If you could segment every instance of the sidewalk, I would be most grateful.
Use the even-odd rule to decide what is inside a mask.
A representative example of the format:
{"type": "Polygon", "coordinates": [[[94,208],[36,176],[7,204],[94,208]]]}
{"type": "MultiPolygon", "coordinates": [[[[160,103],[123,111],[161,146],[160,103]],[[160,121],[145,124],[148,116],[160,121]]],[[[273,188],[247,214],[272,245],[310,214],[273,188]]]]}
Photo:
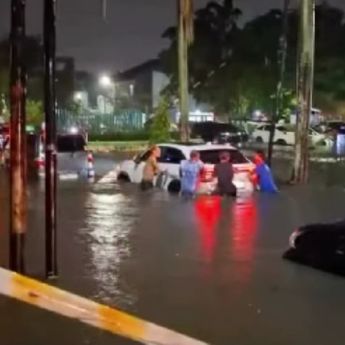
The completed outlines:
{"type": "Polygon", "coordinates": [[[51,313],[43,311],[15,301],[0,297],[0,341],[1,345],[135,345],[137,343],[120,338],[91,327],[85,326],[79,322],[60,317],[51,313]]]}

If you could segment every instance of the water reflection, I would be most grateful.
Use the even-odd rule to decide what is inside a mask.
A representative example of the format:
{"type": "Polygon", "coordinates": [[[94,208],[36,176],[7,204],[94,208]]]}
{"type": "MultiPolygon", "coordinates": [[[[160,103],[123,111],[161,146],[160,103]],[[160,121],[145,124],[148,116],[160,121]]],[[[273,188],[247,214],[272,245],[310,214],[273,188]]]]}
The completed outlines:
{"type": "Polygon", "coordinates": [[[135,293],[126,285],[125,280],[121,275],[121,264],[131,256],[131,250],[129,237],[137,219],[136,215],[135,208],[130,199],[122,194],[101,194],[92,192],[89,196],[86,206],[87,210],[86,228],[83,231],[83,236],[87,235],[87,243],[90,250],[90,261],[87,269],[86,274],[94,277],[97,287],[96,298],[106,303],[111,302],[123,307],[134,304],[136,301],[135,293]]]}
{"type": "Polygon", "coordinates": [[[236,201],[231,207],[232,211],[232,221],[230,229],[232,241],[232,255],[236,268],[234,272],[238,281],[245,284],[250,278],[254,263],[254,254],[255,244],[258,226],[258,220],[255,200],[252,198],[247,198],[249,199],[236,201]]]}
{"type": "Polygon", "coordinates": [[[200,241],[202,254],[202,258],[208,263],[212,261],[214,254],[215,247],[216,243],[216,233],[217,227],[221,213],[221,198],[217,196],[202,196],[196,200],[195,205],[196,216],[197,218],[200,235],[200,241]]]}
{"type": "Polygon", "coordinates": [[[202,260],[206,265],[203,266],[204,276],[208,279],[212,274],[221,277],[226,277],[230,269],[232,278],[242,284],[247,282],[250,277],[253,268],[255,244],[258,225],[256,204],[254,198],[236,199],[224,199],[215,196],[211,197],[204,196],[196,200],[195,205],[195,211],[198,224],[198,231],[200,242],[201,256],[202,260]]]}

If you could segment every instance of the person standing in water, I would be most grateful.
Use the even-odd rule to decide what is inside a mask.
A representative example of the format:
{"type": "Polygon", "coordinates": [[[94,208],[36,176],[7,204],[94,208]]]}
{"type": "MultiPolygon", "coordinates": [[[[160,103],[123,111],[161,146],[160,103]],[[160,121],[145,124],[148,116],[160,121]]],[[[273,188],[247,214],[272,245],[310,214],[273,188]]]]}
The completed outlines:
{"type": "Polygon", "coordinates": [[[154,180],[155,176],[157,176],[160,170],[159,169],[157,161],[161,154],[161,149],[157,146],[153,146],[150,151],[150,154],[147,160],[146,160],[143,172],[143,178],[141,184],[141,189],[144,190],[148,190],[153,188],[154,184],[154,180]]]}
{"type": "Polygon", "coordinates": [[[200,160],[200,153],[193,150],[190,154],[190,159],[182,161],[180,165],[181,187],[181,195],[187,197],[194,197],[197,189],[198,180],[201,172],[203,168],[203,164],[200,160]]]}
{"type": "Polygon", "coordinates": [[[223,196],[229,196],[236,197],[237,193],[237,189],[233,183],[233,175],[234,177],[233,167],[231,161],[231,157],[229,152],[225,151],[220,154],[219,158],[221,163],[216,164],[214,172],[214,177],[217,181],[217,193],[223,196]]]}
{"type": "Polygon", "coordinates": [[[260,189],[261,192],[272,193],[277,193],[278,189],[274,180],[273,175],[270,168],[266,163],[265,155],[264,155],[263,151],[259,150],[260,151],[257,151],[254,157],[254,162],[256,166],[256,173],[258,177],[258,185],[260,189]]]}

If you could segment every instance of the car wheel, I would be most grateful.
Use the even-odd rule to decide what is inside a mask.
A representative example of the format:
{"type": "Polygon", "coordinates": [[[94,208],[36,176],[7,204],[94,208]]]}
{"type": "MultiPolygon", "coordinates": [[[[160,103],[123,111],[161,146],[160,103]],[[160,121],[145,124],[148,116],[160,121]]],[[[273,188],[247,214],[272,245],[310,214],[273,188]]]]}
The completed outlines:
{"type": "Polygon", "coordinates": [[[256,140],[257,143],[263,143],[263,141],[262,137],[257,137],[256,140]]]}
{"type": "Polygon", "coordinates": [[[130,179],[127,173],[121,172],[118,175],[117,180],[120,182],[130,182],[130,179]]]}
{"type": "Polygon", "coordinates": [[[282,146],[286,146],[287,144],[287,142],[283,139],[278,139],[276,142],[276,144],[282,146]]]}
{"type": "Polygon", "coordinates": [[[168,192],[174,194],[178,194],[180,192],[181,188],[181,182],[178,180],[173,180],[173,182],[172,180],[168,186],[168,192]]]}

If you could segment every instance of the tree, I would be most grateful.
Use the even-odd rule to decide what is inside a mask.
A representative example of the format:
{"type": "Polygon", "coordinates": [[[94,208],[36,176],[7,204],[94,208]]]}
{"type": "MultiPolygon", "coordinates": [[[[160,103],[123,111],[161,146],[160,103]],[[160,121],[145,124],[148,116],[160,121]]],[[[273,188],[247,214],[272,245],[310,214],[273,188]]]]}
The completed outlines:
{"type": "Polygon", "coordinates": [[[313,82],[314,62],[315,40],[315,5],[314,0],[302,0],[300,6],[300,16],[299,51],[297,88],[298,100],[298,111],[296,133],[295,155],[293,175],[293,182],[298,183],[303,183],[307,182],[308,178],[309,152],[309,123],[312,105],[313,82]]]}
{"type": "Polygon", "coordinates": [[[44,116],[43,105],[41,101],[29,100],[27,100],[26,105],[27,123],[31,125],[40,126],[43,121],[44,116]]]}
{"type": "MultiPolygon", "coordinates": [[[[194,41],[189,50],[190,89],[194,96],[200,101],[211,104],[218,115],[224,115],[224,118],[235,117],[244,117],[242,109],[246,109],[246,117],[255,109],[259,109],[269,114],[276,114],[276,97],[271,97],[277,93],[277,81],[279,74],[281,57],[276,53],[281,50],[280,46],[282,29],[283,13],[280,9],[274,9],[248,22],[241,29],[237,24],[241,11],[232,5],[232,1],[211,2],[196,12],[194,21],[195,31],[194,41]],[[245,107],[239,106],[245,103],[245,107]]],[[[345,24],[343,12],[339,9],[324,3],[316,6],[316,20],[318,24],[316,29],[315,82],[314,106],[319,107],[327,112],[344,112],[345,86],[345,24]]],[[[296,70],[298,14],[295,9],[288,12],[287,24],[288,22],[287,43],[289,47],[286,58],[286,71],[284,79],[284,90],[292,90],[296,89],[296,70]]],[[[160,57],[165,71],[171,78],[170,93],[177,94],[178,81],[177,62],[177,28],[168,28],[162,36],[170,41],[170,46],[161,52],[160,57]]]]}
{"type": "Polygon", "coordinates": [[[150,133],[150,141],[153,143],[163,142],[170,139],[170,120],[169,105],[168,101],[164,98],[162,98],[159,105],[156,110],[153,119],[152,123],[149,129],[150,133]]]}
{"type": "Polygon", "coordinates": [[[193,0],[178,0],[178,60],[179,82],[179,97],[180,119],[180,135],[181,141],[187,142],[189,138],[188,121],[189,123],[189,90],[188,86],[189,82],[188,63],[188,48],[193,40],[193,22],[194,24],[193,15],[194,17],[193,8],[193,0]]]}

